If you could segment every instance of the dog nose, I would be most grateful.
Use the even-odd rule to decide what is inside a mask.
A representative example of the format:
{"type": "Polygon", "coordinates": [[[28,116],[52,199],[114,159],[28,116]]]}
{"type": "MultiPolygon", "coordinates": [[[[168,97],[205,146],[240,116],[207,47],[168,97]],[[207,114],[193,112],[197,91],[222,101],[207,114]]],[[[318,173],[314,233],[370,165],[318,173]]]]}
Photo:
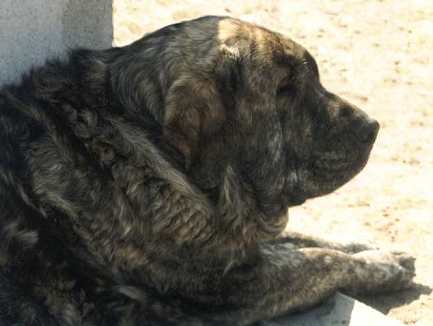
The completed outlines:
{"type": "Polygon", "coordinates": [[[370,118],[368,118],[360,124],[359,123],[358,128],[355,129],[355,132],[360,142],[365,143],[370,143],[374,142],[378,133],[380,127],[379,123],[375,120],[370,118]]]}

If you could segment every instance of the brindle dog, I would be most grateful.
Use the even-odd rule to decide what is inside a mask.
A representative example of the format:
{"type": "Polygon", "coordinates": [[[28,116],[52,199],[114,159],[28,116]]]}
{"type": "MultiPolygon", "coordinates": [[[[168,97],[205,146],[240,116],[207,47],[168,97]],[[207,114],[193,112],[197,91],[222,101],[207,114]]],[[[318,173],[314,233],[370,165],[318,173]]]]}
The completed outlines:
{"type": "Polygon", "coordinates": [[[295,235],[279,237],[286,225],[288,208],[333,191],[351,179],[366,163],[379,128],[378,123],[354,106],[324,88],[320,83],[317,63],[303,47],[281,35],[251,24],[225,17],[205,17],[167,27],[145,36],[129,46],[101,51],[74,50],[66,62],[52,61],[25,76],[19,86],[9,85],[0,92],[0,325],[244,325],[310,307],[340,289],[351,293],[401,289],[410,286],[414,274],[413,259],[405,254],[373,250],[361,245],[339,245],[295,235]]]}

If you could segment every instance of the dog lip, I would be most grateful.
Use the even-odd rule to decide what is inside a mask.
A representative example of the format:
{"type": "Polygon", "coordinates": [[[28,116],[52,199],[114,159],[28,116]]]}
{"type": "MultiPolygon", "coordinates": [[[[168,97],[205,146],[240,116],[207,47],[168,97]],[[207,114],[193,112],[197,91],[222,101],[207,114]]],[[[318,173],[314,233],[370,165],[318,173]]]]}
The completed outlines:
{"type": "Polygon", "coordinates": [[[300,179],[299,171],[299,167],[295,166],[289,174],[289,176],[286,180],[286,190],[284,194],[285,199],[286,207],[291,207],[303,204],[307,198],[303,193],[300,187],[301,184],[300,179]]]}
{"type": "Polygon", "coordinates": [[[291,196],[288,203],[289,207],[291,207],[301,205],[306,202],[306,198],[302,196],[291,196]]]}

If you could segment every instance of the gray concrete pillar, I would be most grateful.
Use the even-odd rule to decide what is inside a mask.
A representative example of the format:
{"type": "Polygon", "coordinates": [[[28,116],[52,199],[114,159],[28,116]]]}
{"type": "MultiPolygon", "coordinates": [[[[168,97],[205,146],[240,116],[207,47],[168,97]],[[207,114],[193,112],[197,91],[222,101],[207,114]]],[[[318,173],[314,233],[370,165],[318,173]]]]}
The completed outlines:
{"type": "Polygon", "coordinates": [[[110,47],[113,39],[112,12],[112,0],[0,0],[0,84],[18,81],[21,74],[29,70],[32,65],[42,65],[48,58],[64,56],[68,48],[83,47],[98,49],[110,47]]]}

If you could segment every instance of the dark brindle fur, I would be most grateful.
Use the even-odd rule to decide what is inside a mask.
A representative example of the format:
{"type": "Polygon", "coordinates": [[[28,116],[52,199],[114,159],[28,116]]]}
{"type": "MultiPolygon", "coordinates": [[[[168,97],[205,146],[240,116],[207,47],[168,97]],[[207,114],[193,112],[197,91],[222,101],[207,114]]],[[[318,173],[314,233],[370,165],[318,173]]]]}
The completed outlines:
{"type": "Polygon", "coordinates": [[[413,276],[413,259],[405,254],[372,250],[360,245],[338,245],[293,234],[278,238],[287,223],[287,208],[331,192],[351,179],[366,163],[378,130],[378,123],[358,109],[321,86],[317,66],[311,55],[299,45],[277,33],[235,19],[220,17],[206,17],[169,26],[146,36],[129,46],[102,51],[72,50],[67,62],[54,61],[34,70],[17,86],[6,86],[0,96],[0,325],[242,325],[307,308],[340,289],[351,292],[393,290],[408,286],[413,276]]]}

